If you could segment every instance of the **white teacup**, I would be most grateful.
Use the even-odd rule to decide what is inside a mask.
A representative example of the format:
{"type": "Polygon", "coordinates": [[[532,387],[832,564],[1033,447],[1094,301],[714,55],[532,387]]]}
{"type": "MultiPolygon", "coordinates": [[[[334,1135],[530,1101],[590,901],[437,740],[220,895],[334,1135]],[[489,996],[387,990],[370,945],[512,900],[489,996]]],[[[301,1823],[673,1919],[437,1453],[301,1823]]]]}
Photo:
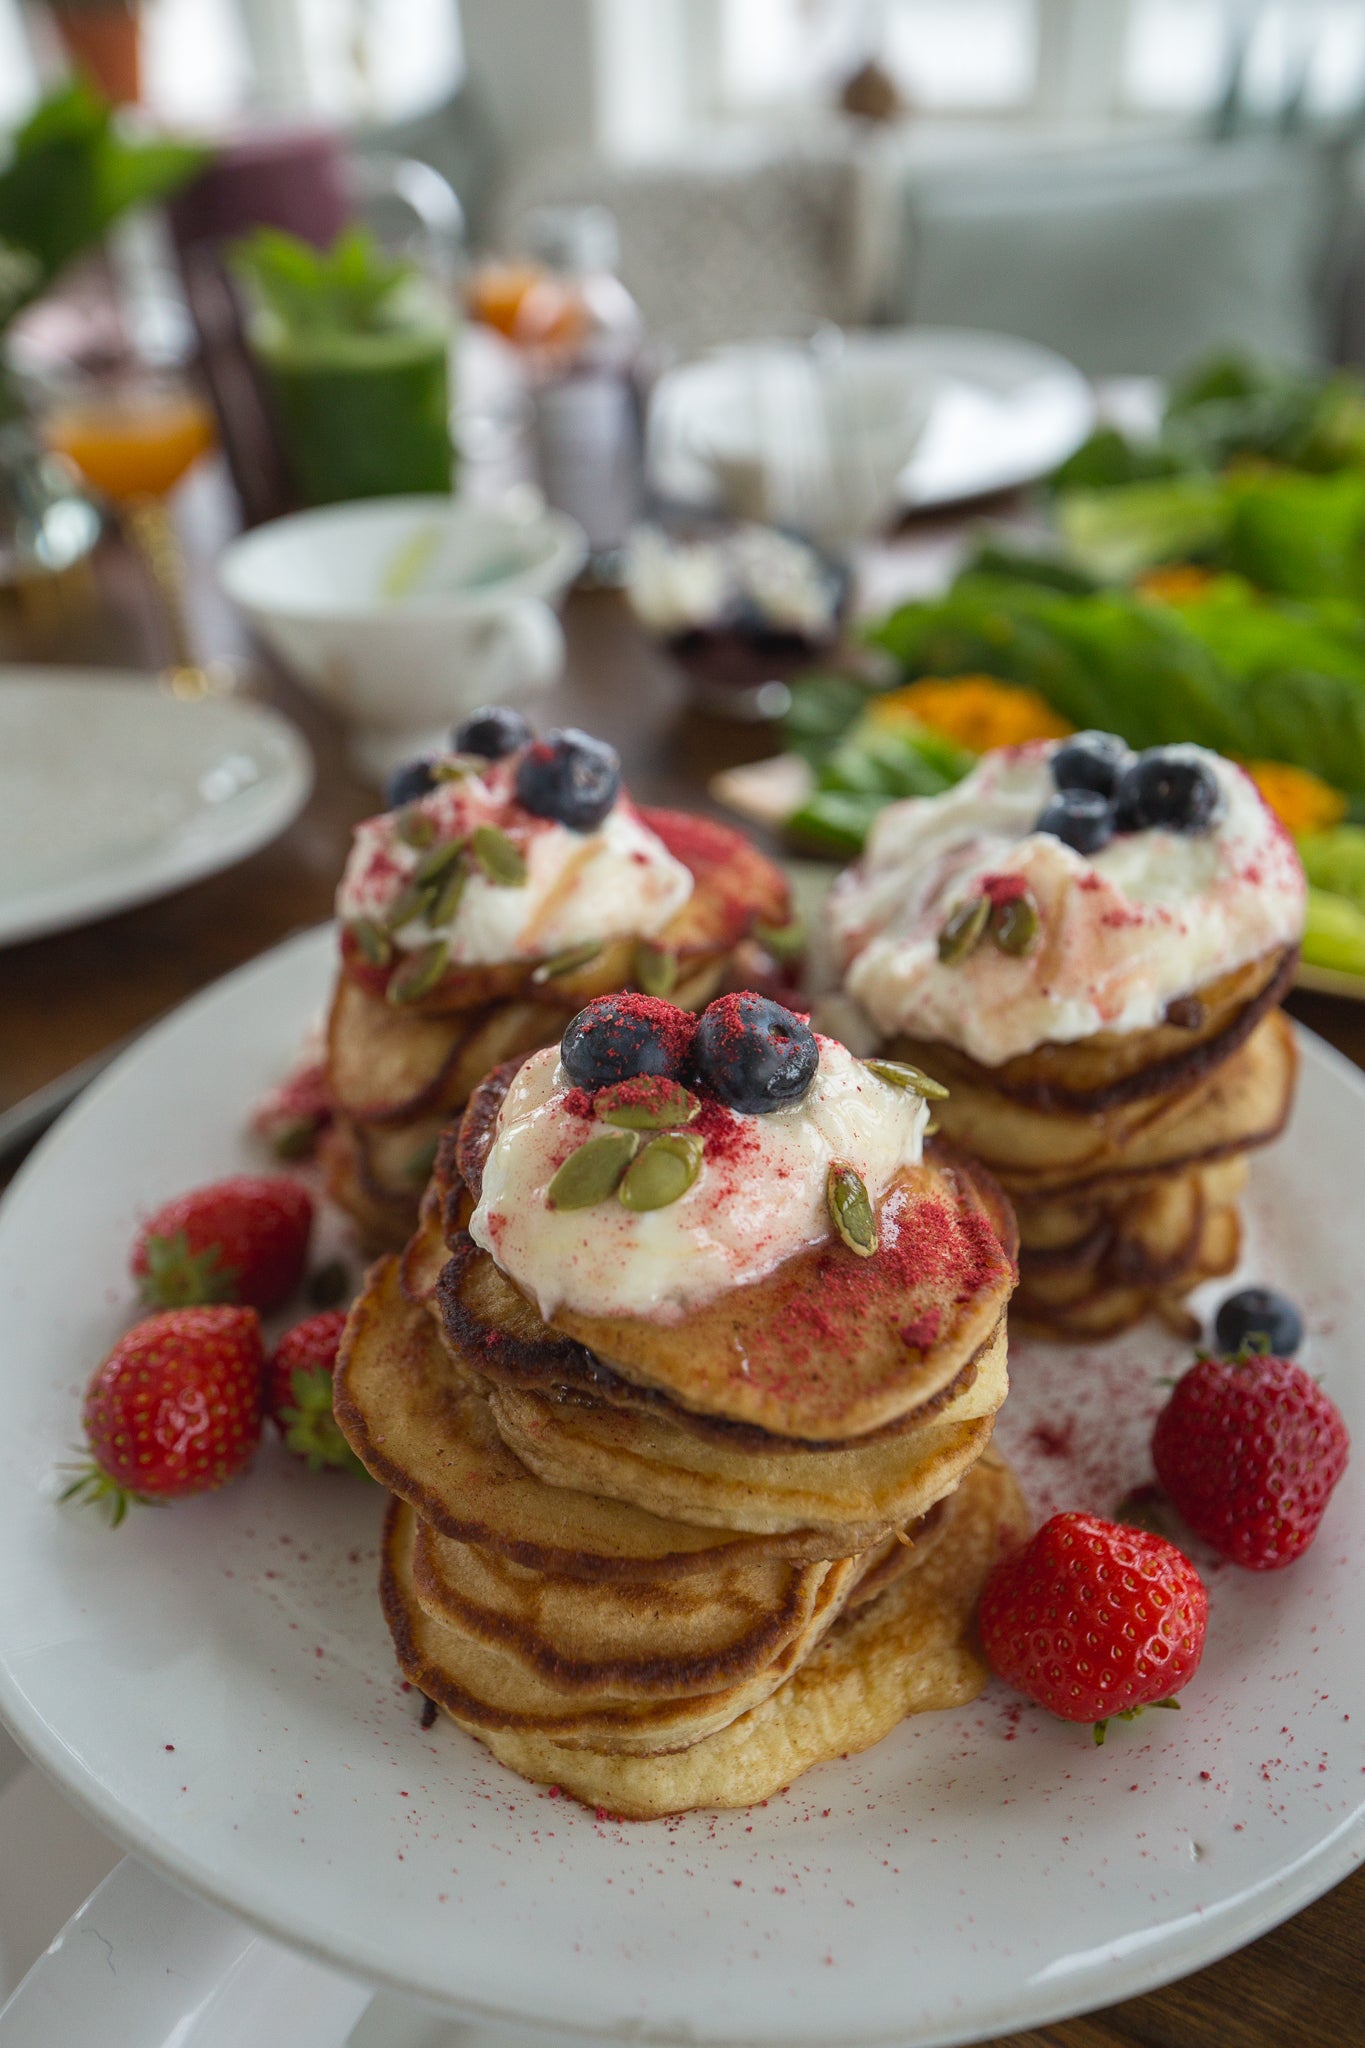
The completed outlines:
{"type": "Polygon", "coordinates": [[[554,609],[586,558],[586,541],[575,521],[535,506],[492,507],[457,498],[412,496],[349,503],[300,513],[267,524],[230,543],[218,562],[221,583],[276,655],[345,720],[353,763],[362,774],[380,783],[397,763],[443,742],[452,723],[482,703],[515,701],[548,686],[563,668],[564,638],[554,609]]]}

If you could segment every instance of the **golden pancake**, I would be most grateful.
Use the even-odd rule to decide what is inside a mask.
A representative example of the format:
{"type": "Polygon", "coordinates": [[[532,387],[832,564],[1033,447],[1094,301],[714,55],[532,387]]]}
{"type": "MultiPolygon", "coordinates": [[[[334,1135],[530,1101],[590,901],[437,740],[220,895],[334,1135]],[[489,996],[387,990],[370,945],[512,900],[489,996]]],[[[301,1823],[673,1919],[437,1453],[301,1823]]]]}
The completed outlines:
{"type": "Polygon", "coordinates": [[[989,1441],[995,1415],[1008,1390],[1004,1325],[981,1357],[970,1388],[918,1430],[833,1449],[760,1451],[729,1448],[676,1426],[664,1416],[493,1386],[488,1400],[497,1429],[520,1461],[551,1485],[598,1493],[689,1523],[763,1536],[822,1530],[831,1549],[861,1549],[915,1520],[952,1489],[989,1441]]]}
{"type": "Polygon", "coordinates": [[[1202,1072],[1228,1058],[1291,987],[1298,960],[1297,946],[1270,952],[1210,982],[1195,993],[1170,1006],[1165,1022],[1148,1030],[1129,1032],[1102,1031],[1077,1041],[1048,1042],[993,1067],[985,1067],[954,1046],[906,1037],[897,1039],[888,1050],[925,1068],[955,1090],[959,1084],[980,1088],[1043,1111],[1090,1115],[1151,1095],[1165,1095],[1192,1085],[1202,1072]]]}
{"type": "Polygon", "coordinates": [[[1013,1265],[977,1182],[963,1163],[939,1163],[931,1154],[921,1167],[903,1167],[879,1205],[880,1248],[864,1259],[833,1238],[784,1262],[770,1274],[693,1308],[673,1322],[645,1316],[591,1316],[563,1305],[550,1316],[548,1327],[576,1341],[625,1377],[666,1393],[682,1407],[786,1437],[825,1442],[862,1438],[909,1414],[946,1388],[998,1325],[1014,1283],[1013,1265]]]}
{"type": "Polygon", "coordinates": [[[1093,1115],[1046,1113],[983,1089],[956,1084],[949,1100],[937,1106],[942,1126],[953,1142],[983,1161],[1012,1197],[1074,1193],[1092,1185],[1160,1172],[1227,1155],[1272,1140],[1282,1129],[1291,1104],[1297,1068],[1297,1053],[1291,1024],[1281,1011],[1271,1010],[1231,1057],[1199,1076],[1192,1087],[1168,1095],[1146,1098],[1093,1115]]]}
{"type": "Polygon", "coordinates": [[[457,1540],[478,1543],[530,1568],[591,1579],[638,1578],[645,1567],[654,1577],[710,1570],[718,1555],[819,1560],[856,1548],[815,1530],[754,1537],[681,1522],[620,1501],[544,1483],[523,1466],[502,1440],[493,1422],[487,1400],[449,1355],[430,1316],[404,1299],[398,1281],[398,1263],[392,1256],[377,1263],[348,1317],[334,1378],[334,1408],[343,1433],[377,1480],[410,1502],[434,1529],[457,1540]]]}
{"type": "Polygon", "coordinates": [[[360,1121],[403,1123],[431,1108],[449,1113],[462,1105],[494,1065],[558,1040],[573,1010],[527,1001],[509,1000],[485,1009],[439,1017],[410,1014],[367,992],[346,975],[339,976],[328,1023],[328,1082],[336,1109],[360,1121]]]}
{"type": "MultiPolygon", "coordinates": [[[[814,1765],[869,1748],[908,1715],[964,1705],[979,1694],[989,1674],[975,1642],[973,1615],[983,1582],[997,1558],[1028,1534],[1028,1515],[1009,1469],[989,1453],[957,1489],[941,1538],[880,1597],[844,1615],[809,1659],[763,1703],[718,1733],[672,1755],[637,1757],[563,1746],[542,1737],[468,1727],[501,1761],[531,1780],[552,1785],[595,1807],[625,1818],[648,1819],[691,1809],[741,1806],[771,1798],[814,1765]]],[[[397,1577],[394,1596],[416,1604],[397,1577]]]]}
{"type": "Polygon", "coordinates": [[[655,1698],[560,1689],[528,1664],[443,1617],[433,1617],[418,1595],[412,1578],[416,1517],[406,1502],[393,1499],[386,1518],[381,1575],[381,1599],[402,1670],[415,1685],[466,1724],[490,1730],[545,1735],[570,1748],[591,1744],[615,1754],[653,1754],[703,1739],[765,1699],[807,1657],[837,1617],[858,1575],[860,1559],[850,1557],[809,1567],[814,1591],[799,1624],[765,1665],[711,1691],[675,1693],[655,1698]]]}
{"type": "Polygon", "coordinates": [[[556,1334],[488,1256],[463,1232],[457,1232],[433,1287],[426,1289],[437,1259],[429,1224],[415,1236],[402,1261],[403,1286],[410,1299],[422,1301],[436,1316],[450,1349],[471,1375],[494,1386],[548,1394],[552,1399],[635,1409],[732,1450],[764,1452],[840,1449],[852,1441],[864,1449],[877,1439],[921,1428],[971,1385],[979,1358],[995,1338],[993,1330],[977,1351],[955,1362],[957,1368],[929,1398],[855,1440],[796,1438],[688,1408],[658,1388],[641,1385],[607,1366],[583,1345],[556,1334]]]}
{"type": "Polygon", "coordinates": [[[711,1566],[683,1575],[648,1574],[594,1581],[522,1566],[485,1547],[452,1541],[419,1521],[413,1534],[412,1582],[425,1614],[524,1665],[555,1689],[576,1695],[645,1698],[711,1693],[764,1669],[809,1624],[828,1565],[716,1548],[711,1566]]]}

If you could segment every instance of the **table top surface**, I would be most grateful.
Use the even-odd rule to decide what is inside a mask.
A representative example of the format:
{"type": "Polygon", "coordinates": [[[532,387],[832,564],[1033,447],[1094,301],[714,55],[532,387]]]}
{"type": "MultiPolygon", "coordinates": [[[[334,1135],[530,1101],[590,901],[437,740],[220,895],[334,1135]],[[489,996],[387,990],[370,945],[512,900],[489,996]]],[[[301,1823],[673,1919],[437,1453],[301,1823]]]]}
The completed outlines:
{"type": "MultiPolygon", "coordinates": [[[[0,1111],[179,1004],[195,991],[294,932],[327,918],[353,824],[375,807],[373,793],[350,772],[335,720],[280,672],[253,655],[248,687],[294,719],[312,746],[318,776],[309,804],[282,837],[233,869],[118,917],[0,952],[0,1111]]],[[[1365,1985],[1365,1871],[1358,1872],[1317,1903],[1248,1948],[1166,1989],[1086,2017],[1007,2038],[997,2048],[1272,2048],[1342,2048],[1365,2035],[1360,2009],[1365,1985]]],[[[618,594],[597,591],[574,593],[566,607],[567,671],[544,705],[545,722],[578,723],[618,746],[629,786],[641,801],[710,809],[705,782],[718,769],[771,752],[770,734],[693,712],[672,664],[644,641],[618,594]]],[[[129,559],[107,544],[99,560],[97,603],[51,651],[62,659],[145,665],[161,659],[155,616],[129,559]]],[[[202,653],[241,655],[249,650],[213,591],[208,559],[225,517],[222,490],[210,476],[187,520],[194,616],[202,653]]],[[[1293,1013],[1365,1067],[1365,1005],[1298,993],[1288,1004],[1293,1013]]],[[[943,546],[943,521],[903,535],[900,546],[943,546]]]]}

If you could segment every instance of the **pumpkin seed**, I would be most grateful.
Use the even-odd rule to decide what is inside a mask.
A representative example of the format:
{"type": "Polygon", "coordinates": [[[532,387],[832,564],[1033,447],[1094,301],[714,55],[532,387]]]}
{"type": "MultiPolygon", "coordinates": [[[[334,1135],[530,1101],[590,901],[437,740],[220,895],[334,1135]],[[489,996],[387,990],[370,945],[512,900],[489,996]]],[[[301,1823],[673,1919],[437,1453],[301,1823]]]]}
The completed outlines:
{"type": "Polygon", "coordinates": [[[678,964],[676,956],[647,941],[640,941],[634,950],[634,978],[646,994],[665,999],[672,993],[678,979],[678,964]]]}
{"type": "Polygon", "coordinates": [[[432,991],[443,978],[448,966],[448,948],[445,942],[437,940],[408,955],[391,977],[386,990],[387,1001],[399,1006],[418,1000],[432,991]]]}
{"type": "Polygon", "coordinates": [[[552,1178],[546,1193],[547,1206],[555,1210],[569,1210],[595,1206],[615,1193],[639,1146],[638,1133],[626,1130],[610,1130],[590,1139],[568,1156],[552,1178]]]}
{"type": "Polygon", "coordinates": [[[781,927],[775,927],[760,923],[754,926],[753,935],[756,941],[781,964],[799,959],[807,944],[808,934],[804,921],[798,918],[781,927]]]}
{"type": "Polygon", "coordinates": [[[429,886],[442,884],[447,878],[453,867],[460,861],[465,842],[462,838],[444,840],[439,845],[433,845],[418,863],[413,873],[413,880],[420,885],[429,886]]]}
{"type": "Polygon", "coordinates": [[[877,1077],[889,1084],[930,1100],[946,1100],[950,1092],[947,1087],[910,1063],[874,1057],[863,1062],[877,1077]]]}
{"type": "Polygon", "coordinates": [[[465,779],[470,776],[480,773],[487,764],[476,756],[456,754],[440,758],[431,762],[430,766],[432,775],[437,782],[451,782],[465,779]]]}
{"type": "Polygon", "coordinates": [[[534,984],[541,985],[550,980],[569,974],[590,963],[602,950],[601,946],[593,941],[568,948],[540,963],[533,971],[531,979],[534,984]]]}
{"type": "Polygon", "coordinates": [[[347,929],[360,955],[368,965],[377,968],[387,967],[392,959],[393,949],[388,935],[374,919],[360,918],[351,922],[347,929]]]}
{"type": "Polygon", "coordinates": [[[869,1257],[877,1250],[879,1242],[872,1203],[862,1177],[851,1167],[835,1162],[830,1165],[827,1180],[827,1204],[836,1232],[848,1248],[861,1257],[869,1257]]]}
{"type": "Polygon", "coordinates": [[[1027,953],[1036,941],[1040,927],[1038,910],[1031,896],[1023,894],[993,907],[990,919],[990,935],[997,947],[1008,956],[1019,957],[1027,953]]]}
{"type": "Polygon", "coordinates": [[[694,1182],[702,1162],[704,1142],[696,1133],[673,1131],[649,1141],[632,1162],[617,1191],[622,1204],[633,1211],[650,1211],[666,1207],[680,1198],[694,1182]]]}
{"type": "Polygon", "coordinates": [[[593,1104],[595,1117],[611,1125],[635,1129],[670,1129],[689,1123],[698,1115],[701,1106],[697,1097],[675,1080],[664,1077],[646,1076],[611,1085],[596,1092],[593,1104]]]}
{"type": "Polygon", "coordinates": [[[437,929],[447,926],[453,922],[468,879],[468,870],[461,861],[454,866],[431,900],[427,913],[427,922],[432,928],[437,929]]]}
{"type": "Polygon", "coordinates": [[[475,828],[471,843],[473,857],[489,881],[496,886],[518,886],[525,883],[527,872],[525,859],[511,839],[497,827],[486,823],[475,828]]]}
{"type": "Polygon", "coordinates": [[[991,911],[989,899],[984,895],[961,902],[950,915],[939,934],[938,947],[939,958],[944,964],[955,965],[966,959],[975,949],[984,935],[991,911]]]}
{"type": "Polygon", "coordinates": [[[416,850],[432,847],[437,837],[437,827],[435,821],[421,809],[420,804],[414,803],[403,808],[396,816],[395,827],[398,838],[406,845],[416,850]]]}
{"type": "Polygon", "coordinates": [[[406,884],[390,905],[385,915],[384,923],[389,934],[396,933],[425,914],[430,902],[432,893],[428,887],[413,880],[406,884]]]}

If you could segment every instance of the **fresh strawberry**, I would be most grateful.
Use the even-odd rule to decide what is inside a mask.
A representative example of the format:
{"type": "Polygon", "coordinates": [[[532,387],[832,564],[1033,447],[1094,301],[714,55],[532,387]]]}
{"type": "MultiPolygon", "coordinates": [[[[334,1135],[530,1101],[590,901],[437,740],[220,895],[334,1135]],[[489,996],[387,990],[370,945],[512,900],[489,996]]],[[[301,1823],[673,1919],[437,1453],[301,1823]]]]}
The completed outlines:
{"type": "Polygon", "coordinates": [[[262,1332],[254,1308],[216,1306],[173,1310],[150,1317],[126,1333],[95,1373],[86,1392],[82,1416],[92,1459],[61,1496],[108,1504],[114,1526],[122,1520],[131,1501],[169,1501],[211,1491],[237,1476],[250,1461],[261,1434],[262,1332]]]}
{"type": "Polygon", "coordinates": [[[241,1175],[195,1189],[167,1203],[148,1220],[135,1245],[130,1266],[146,1301],[157,1307],[189,1306],[233,1300],[267,1311],[280,1305],[298,1287],[305,1267],[313,1213],[312,1199],[301,1183],[290,1178],[241,1175]]]}
{"type": "Polygon", "coordinates": [[[330,1310],[313,1315],[290,1329],[281,1339],[267,1365],[265,1381],[265,1409],[277,1425],[288,1449],[306,1460],[311,1472],[333,1467],[356,1471],[365,1470],[341,1433],[333,1415],[332,1382],[339,1344],[346,1320],[345,1310],[330,1310]]]}
{"type": "Polygon", "coordinates": [[[1027,1544],[1000,1563],[988,1579],[980,1604],[980,1634],[987,1658],[999,1676],[1065,1720],[1094,1722],[1098,1741],[1110,1716],[1131,1716],[1146,1705],[1175,1705],[1172,1697],[1193,1677],[1203,1652],[1208,1596],[1194,1567],[1175,1546],[1158,1536],[1085,1513],[1055,1514],[1027,1544]]]}
{"type": "Polygon", "coordinates": [[[1249,1351],[1237,1357],[1203,1357],[1181,1377],[1156,1421],[1151,1448],[1158,1477],[1189,1528],[1229,1560],[1253,1570],[1278,1569],[1298,1558],[1313,1542],[1332,1492],[1348,1464],[1349,1434],[1339,1410],[1302,1366],[1290,1359],[1249,1351]]]}

